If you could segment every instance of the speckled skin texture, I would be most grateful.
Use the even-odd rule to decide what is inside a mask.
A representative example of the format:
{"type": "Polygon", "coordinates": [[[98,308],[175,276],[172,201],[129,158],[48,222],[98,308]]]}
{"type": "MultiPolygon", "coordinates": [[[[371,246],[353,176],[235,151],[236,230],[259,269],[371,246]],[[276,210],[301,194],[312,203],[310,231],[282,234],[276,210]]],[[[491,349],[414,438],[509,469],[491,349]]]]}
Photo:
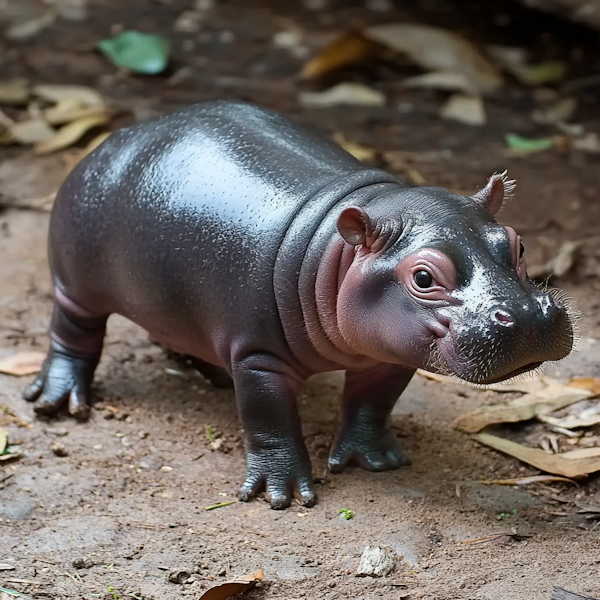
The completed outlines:
{"type": "Polygon", "coordinates": [[[436,188],[410,188],[388,173],[367,168],[337,146],[272,112],[240,103],[213,101],[116,132],[73,170],[60,190],[50,219],[49,250],[55,297],[49,354],[40,374],[25,394],[39,414],[53,414],[67,403],[72,415],[85,419],[89,410],[89,390],[102,348],[106,319],[116,312],[143,326],[153,337],[177,351],[194,357],[196,367],[218,386],[233,381],[247,448],[247,475],[239,496],[245,500],[265,488],[273,508],[285,508],[294,493],[305,506],[314,504],[313,478],[296,406],[298,385],[313,373],[346,369],[340,429],[330,455],[330,470],[339,471],[352,461],[370,470],[384,470],[410,463],[387,426],[388,415],[417,368],[450,373],[477,384],[497,381],[570,353],[573,331],[567,310],[553,296],[536,289],[528,279],[518,236],[512,229],[499,226],[492,216],[503,202],[506,179],[496,175],[472,198],[436,188]]]}

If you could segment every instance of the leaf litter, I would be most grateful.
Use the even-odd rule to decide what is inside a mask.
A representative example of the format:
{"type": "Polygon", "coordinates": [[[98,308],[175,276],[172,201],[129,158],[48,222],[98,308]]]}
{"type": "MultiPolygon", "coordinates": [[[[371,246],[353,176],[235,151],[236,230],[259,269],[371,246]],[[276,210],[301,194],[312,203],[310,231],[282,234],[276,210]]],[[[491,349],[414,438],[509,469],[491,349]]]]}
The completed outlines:
{"type": "MultiPolygon", "coordinates": [[[[522,396],[507,402],[481,407],[456,419],[453,424],[457,429],[473,434],[473,438],[479,442],[518,459],[547,473],[569,479],[581,477],[600,471],[600,446],[592,439],[593,446],[582,447],[565,452],[559,452],[556,440],[546,448],[532,448],[489,433],[484,430],[490,426],[506,423],[516,423],[535,419],[550,426],[567,431],[577,427],[588,427],[600,423],[600,400],[595,400],[600,394],[600,378],[575,378],[566,382],[546,377],[540,377],[520,384],[506,385],[500,384],[496,389],[508,388],[512,391],[526,392],[522,396]],[[569,409],[566,415],[552,416],[562,409],[569,409]]],[[[517,485],[544,481],[540,479],[525,478],[525,480],[511,480],[504,485],[517,485]]],[[[447,382],[458,383],[449,378],[427,374],[428,378],[447,382]]],[[[576,444],[585,438],[569,436],[569,444],[576,444]]]]}
{"type": "Polygon", "coordinates": [[[35,351],[21,351],[0,359],[0,373],[19,377],[23,376],[32,375],[38,373],[45,357],[44,353],[35,351]]]}
{"type": "Polygon", "coordinates": [[[200,596],[199,600],[225,600],[236,594],[240,594],[249,590],[257,584],[263,581],[264,577],[264,570],[258,570],[255,573],[224,582],[209,589],[200,596]]]}

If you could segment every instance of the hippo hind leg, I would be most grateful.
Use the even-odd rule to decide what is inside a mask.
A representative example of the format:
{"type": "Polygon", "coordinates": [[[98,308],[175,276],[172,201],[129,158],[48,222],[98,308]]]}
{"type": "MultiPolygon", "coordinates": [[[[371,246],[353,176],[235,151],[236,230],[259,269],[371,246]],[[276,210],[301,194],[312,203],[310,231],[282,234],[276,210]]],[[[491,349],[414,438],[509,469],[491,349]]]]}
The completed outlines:
{"type": "Polygon", "coordinates": [[[230,389],[234,388],[233,380],[226,369],[212,364],[192,356],[188,357],[189,359],[195,369],[213,385],[216,389],[230,389]]]}
{"type": "Polygon", "coordinates": [[[363,468],[372,471],[380,471],[394,469],[411,464],[410,459],[406,456],[389,427],[388,418],[397,400],[412,378],[415,370],[402,368],[394,365],[382,365],[368,372],[347,372],[342,403],[341,425],[329,457],[330,472],[339,473],[352,462],[363,468]]]}
{"type": "Polygon", "coordinates": [[[71,300],[61,290],[55,289],[55,299],[50,331],[50,348],[41,370],[36,379],[22,395],[26,400],[34,403],[34,409],[37,415],[51,415],[56,413],[66,404],[71,415],[80,420],[84,420],[89,416],[90,404],[90,390],[95,370],[100,358],[108,315],[102,316],[92,313],[71,300]]]}

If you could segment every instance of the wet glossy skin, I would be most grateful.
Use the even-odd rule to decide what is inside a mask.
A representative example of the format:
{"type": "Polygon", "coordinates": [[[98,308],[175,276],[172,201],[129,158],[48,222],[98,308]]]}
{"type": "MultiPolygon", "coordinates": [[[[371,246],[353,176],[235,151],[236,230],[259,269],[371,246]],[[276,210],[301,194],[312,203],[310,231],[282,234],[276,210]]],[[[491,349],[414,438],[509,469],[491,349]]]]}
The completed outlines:
{"type": "Polygon", "coordinates": [[[386,172],[368,169],[337,146],[298,127],[275,113],[239,103],[206,103],[116,133],[76,167],[59,192],[51,218],[49,248],[55,294],[50,353],[39,377],[26,393],[39,414],[52,414],[67,402],[72,415],[85,419],[89,409],[89,389],[102,347],[106,318],[114,312],[125,316],[177,351],[193,356],[197,367],[217,385],[233,381],[247,449],[247,477],[240,494],[244,501],[265,487],[273,508],[287,507],[294,489],[304,505],[314,504],[311,465],[302,437],[295,399],[300,383],[314,372],[346,369],[340,428],[329,459],[330,469],[338,471],[351,461],[375,471],[410,463],[387,428],[387,416],[417,367],[453,373],[472,382],[487,383],[542,361],[563,358],[571,349],[572,329],[566,310],[528,283],[517,234],[493,221],[504,195],[504,180],[496,177],[472,199],[434,188],[410,188],[386,172]]]}

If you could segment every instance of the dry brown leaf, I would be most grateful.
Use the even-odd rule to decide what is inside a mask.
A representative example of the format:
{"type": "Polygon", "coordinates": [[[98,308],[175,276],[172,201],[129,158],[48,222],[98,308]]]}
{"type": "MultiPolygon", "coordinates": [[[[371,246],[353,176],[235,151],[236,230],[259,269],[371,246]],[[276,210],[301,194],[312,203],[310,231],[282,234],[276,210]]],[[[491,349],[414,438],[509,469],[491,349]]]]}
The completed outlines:
{"type": "Polygon", "coordinates": [[[553,426],[569,430],[577,428],[590,427],[600,424],[600,402],[597,402],[591,406],[579,407],[572,407],[578,411],[569,411],[575,413],[560,417],[553,417],[550,415],[539,415],[540,420],[553,426]]]}
{"type": "Polygon", "coordinates": [[[96,107],[91,107],[82,102],[80,98],[68,98],[45,110],[44,117],[48,123],[55,125],[59,125],[67,123],[86,117],[95,115],[101,110],[96,107]]]}
{"type": "Polygon", "coordinates": [[[453,120],[469,125],[478,126],[484,125],[486,121],[486,115],[483,101],[480,96],[475,95],[453,94],[441,108],[440,114],[444,119],[453,120]]]}
{"type": "Polygon", "coordinates": [[[413,88],[434,89],[448,91],[469,91],[471,87],[469,79],[462,73],[442,71],[433,71],[424,74],[408,78],[402,81],[402,85],[406,87],[413,88]]]}
{"type": "MultiPolygon", "coordinates": [[[[492,384],[485,387],[486,390],[494,391],[500,393],[511,393],[515,392],[528,393],[533,393],[543,389],[555,381],[549,378],[543,377],[533,377],[512,383],[502,383],[492,384]]],[[[416,371],[420,376],[442,383],[472,387],[467,382],[463,382],[453,377],[432,373],[420,369],[416,371]]],[[[386,152],[386,157],[391,154],[386,152]]],[[[466,195],[464,192],[462,195],[466,195]]]]}
{"type": "Polygon", "coordinates": [[[76,99],[80,101],[83,106],[99,108],[106,108],[106,103],[102,95],[92,88],[84,86],[72,85],[50,84],[43,84],[35,86],[32,90],[34,94],[43,99],[55,103],[59,103],[65,100],[76,99]]]}
{"type": "Polygon", "coordinates": [[[543,415],[591,397],[592,393],[588,390],[569,387],[559,383],[555,383],[537,392],[528,394],[506,403],[482,407],[455,420],[453,426],[468,433],[475,433],[492,424],[519,422],[529,420],[539,415],[543,415]]]}
{"type": "Polygon", "coordinates": [[[534,279],[541,279],[549,276],[562,277],[568,273],[573,268],[579,257],[581,249],[585,244],[587,240],[579,240],[577,241],[568,241],[563,243],[558,250],[556,256],[543,265],[534,265],[528,268],[528,275],[534,279]]]}
{"type": "Polygon", "coordinates": [[[398,52],[407,54],[414,62],[425,70],[450,72],[463,74],[468,82],[468,91],[475,94],[488,93],[497,89],[502,85],[502,78],[496,68],[467,40],[449,31],[424,25],[399,23],[392,23],[365,28],[363,34],[368,38],[398,52]]]}
{"type": "Polygon", "coordinates": [[[105,110],[98,110],[96,113],[69,123],[57,131],[54,137],[35,146],[34,151],[38,154],[46,154],[60,150],[72,145],[78,141],[90,130],[94,128],[108,123],[110,119],[110,113],[105,110]]]}
{"type": "Polygon", "coordinates": [[[559,454],[549,454],[543,450],[524,446],[515,442],[485,433],[473,435],[474,439],[486,445],[520,460],[545,472],[570,478],[580,477],[600,471],[600,448],[592,448],[577,450],[559,454]]]}
{"type": "Polygon", "coordinates": [[[365,85],[349,82],[345,82],[334,86],[326,90],[318,92],[300,92],[298,98],[301,106],[309,108],[324,108],[341,105],[365,106],[370,107],[380,107],[384,106],[386,102],[386,98],[384,94],[365,85]]]}
{"type": "Polygon", "coordinates": [[[45,358],[45,354],[41,352],[31,351],[22,351],[0,359],[0,373],[16,376],[24,376],[38,373],[45,358]]]}
{"type": "Polygon", "coordinates": [[[570,479],[553,475],[541,475],[537,476],[532,476],[501,480],[484,481],[480,482],[486,485],[506,485],[510,486],[517,485],[517,486],[528,485],[534,483],[559,482],[569,483],[577,486],[578,483],[570,479]]]}
{"type": "Polygon", "coordinates": [[[574,378],[569,381],[566,386],[579,389],[584,389],[592,392],[594,397],[600,395],[600,379],[596,378],[588,377],[590,378],[574,378]]]}
{"type": "Polygon", "coordinates": [[[42,118],[34,118],[29,120],[15,123],[7,130],[13,141],[23,144],[34,144],[50,140],[56,133],[54,129],[42,118]]]}
{"type": "Polygon", "coordinates": [[[374,148],[361,145],[347,140],[340,132],[333,135],[334,141],[354,157],[362,162],[368,162],[374,160],[376,157],[376,151],[374,148]]]}
{"type": "Polygon", "coordinates": [[[0,428],[0,455],[4,453],[7,447],[8,443],[8,435],[6,431],[2,428],[0,428]]]}
{"type": "Polygon", "coordinates": [[[0,82],[0,104],[19,105],[26,104],[30,94],[30,89],[29,82],[23,78],[18,78],[0,82]]]}
{"type": "Polygon", "coordinates": [[[236,594],[244,593],[253,587],[257,583],[263,580],[264,576],[264,571],[260,570],[250,575],[244,576],[217,585],[207,590],[200,598],[200,600],[225,600],[236,594]]]}
{"type": "Polygon", "coordinates": [[[328,73],[346,65],[354,64],[376,53],[381,46],[366,38],[357,31],[351,31],[340,37],[335,40],[321,51],[305,65],[300,75],[301,79],[308,80],[314,80],[328,73]]]}

